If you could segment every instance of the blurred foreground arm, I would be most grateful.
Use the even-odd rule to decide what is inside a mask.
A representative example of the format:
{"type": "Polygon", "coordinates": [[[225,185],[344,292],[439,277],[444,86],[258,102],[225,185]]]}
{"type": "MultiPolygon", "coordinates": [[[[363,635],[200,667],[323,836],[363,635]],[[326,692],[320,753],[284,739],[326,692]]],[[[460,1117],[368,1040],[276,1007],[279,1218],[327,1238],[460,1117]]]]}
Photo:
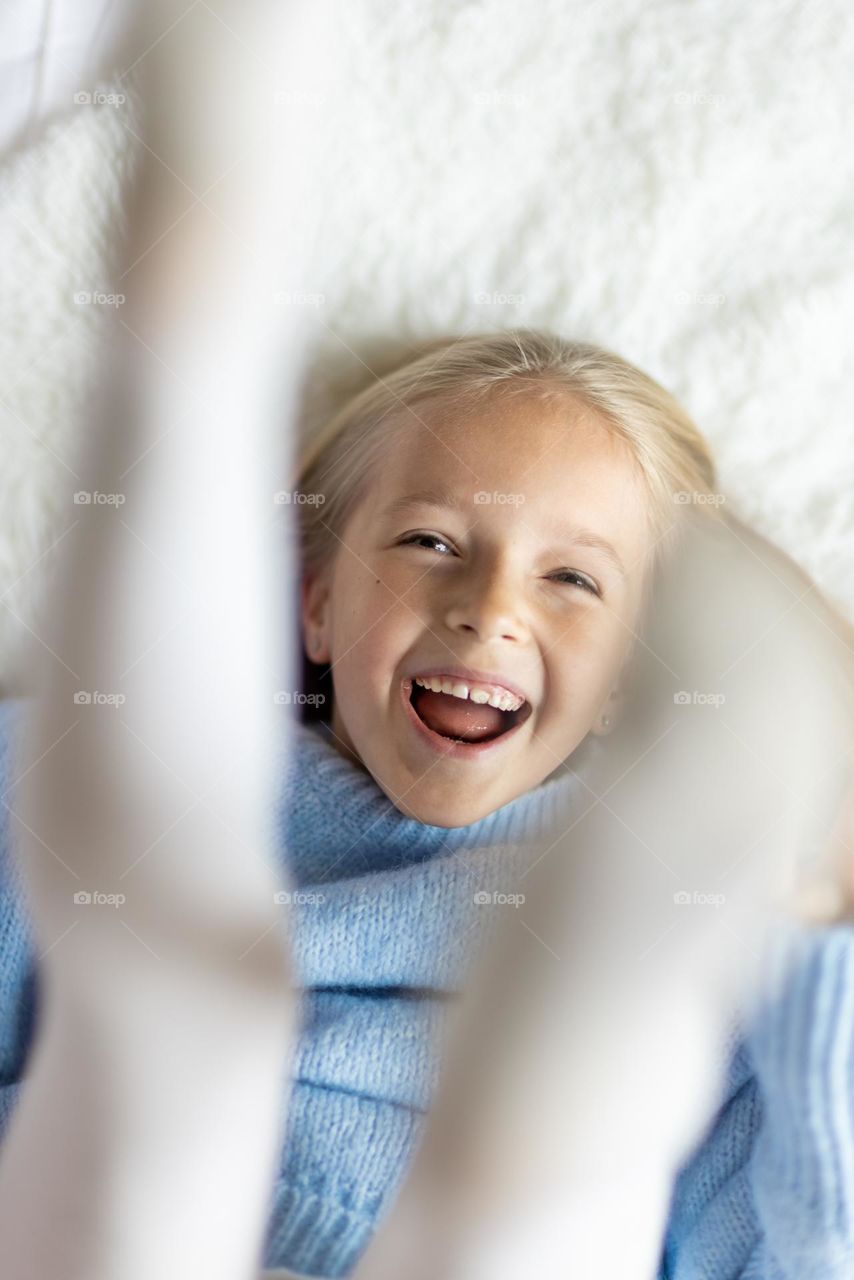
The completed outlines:
{"type": "Polygon", "coordinates": [[[182,6],[149,5],[136,50],[149,82],[144,173],[134,204],[123,310],[90,447],[69,487],[68,513],[77,517],[60,569],[56,605],[45,631],[15,798],[13,831],[33,914],[44,1003],[28,1076],[0,1158],[0,1222],[4,1280],[238,1280],[255,1274],[281,1133],[282,1101],[296,1013],[278,907],[273,823],[277,724],[272,693],[280,686],[286,566],[274,551],[271,500],[284,466],[276,448],[290,387],[273,355],[284,337],[269,302],[281,232],[286,139],[271,150],[271,102],[283,71],[278,55],[298,56],[298,42],[276,5],[217,6],[229,35],[218,50],[197,43],[182,6]],[[234,182],[218,186],[216,212],[200,204],[168,235],[180,182],[201,193],[239,162],[234,182]],[[268,52],[265,76],[245,55],[240,40],[268,52]],[[72,491],[90,492],[89,504],[73,505],[72,491]]]}

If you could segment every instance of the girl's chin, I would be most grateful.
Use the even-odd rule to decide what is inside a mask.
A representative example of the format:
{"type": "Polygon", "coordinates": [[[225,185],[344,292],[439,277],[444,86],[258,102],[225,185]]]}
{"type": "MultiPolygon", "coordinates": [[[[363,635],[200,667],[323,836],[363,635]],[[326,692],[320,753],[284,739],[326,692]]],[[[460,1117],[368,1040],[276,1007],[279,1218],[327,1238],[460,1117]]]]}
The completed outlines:
{"type": "Polygon", "coordinates": [[[395,802],[398,809],[405,816],[425,825],[448,829],[455,829],[472,825],[487,816],[501,806],[500,804],[486,808],[480,805],[461,806],[457,803],[452,811],[446,803],[434,799],[428,802],[411,804],[404,802],[395,802]]]}
{"type": "Polygon", "coordinates": [[[466,827],[488,816],[518,796],[519,790],[506,785],[502,787],[497,779],[495,786],[486,787],[481,777],[476,785],[464,786],[458,770],[451,776],[440,766],[426,773],[412,775],[412,770],[404,768],[399,788],[395,787],[396,795],[383,788],[389,799],[401,813],[425,825],[448,828],[466,827]]]}

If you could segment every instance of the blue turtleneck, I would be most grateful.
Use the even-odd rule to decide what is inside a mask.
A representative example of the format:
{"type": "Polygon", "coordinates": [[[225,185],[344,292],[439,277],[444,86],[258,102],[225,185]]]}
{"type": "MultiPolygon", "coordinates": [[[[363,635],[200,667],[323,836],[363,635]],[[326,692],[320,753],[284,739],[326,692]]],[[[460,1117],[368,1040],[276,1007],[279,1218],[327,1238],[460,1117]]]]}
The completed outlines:
{"type": "MultiPolygon", "coordinates": [[[[564,815],[582,781],[568,772],[465,828],[432,827],[403,816],[369,775],[339,754],[322,728],[297,725],[284,769],[278,814],[281,853],[289,887],[282,896],[303,996],[302,1027],[290,1079],[283,1081],[282,1104],[288,1111],[280,1165],[271,1191],[264,1262],[308,1276],[343,1277],[351,1273],[407,1170],[436,1082],[444,1013],[477,946],[498,917],[478,903],[478,895],[513,894],[519,872],[517,842],[544,833],[564,815]]],[[[787,931],[767,955],[767,996],[744,1034],[735,1028],[719,1106],[703,1140],[677,1177],[659,1273],[668,1280],[836,1280],[854,1275],[854,928],[838,926],[787,931]]],[[[8,848],[6,808],[0,814],[0,1134],[26,1079],[27,1056],[38,1014],[38,976],[25,905],[8,848]]],[[[7,805],[14,805],[7,743],[18,704],[0,704],[0,786],[7,805]]]]}

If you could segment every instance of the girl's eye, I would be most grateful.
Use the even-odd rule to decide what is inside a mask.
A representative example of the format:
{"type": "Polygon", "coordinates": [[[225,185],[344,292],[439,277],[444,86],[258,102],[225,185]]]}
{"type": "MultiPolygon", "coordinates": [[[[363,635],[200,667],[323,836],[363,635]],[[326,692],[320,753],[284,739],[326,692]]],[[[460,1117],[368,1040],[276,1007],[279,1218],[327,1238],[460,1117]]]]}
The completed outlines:
{"type": "Polygon", "coordinates": [[[553,580],[561,582],[565,582],[576,585],[589,592],[597,596],[601,595],[600,590],[593,581],[574,571],[564,570],[552,576],[553,580]]]}
{"type": "MultiPolygon", "coordinates": [[[[551,580],[576,586],[598,597],[602,595],[595,583],[584,575],[575,571],[563,570],[551,575],[551,580]]],[[[409,535],[401,540],[398,545],[417,545],[431,549],[444,548],[444,551],[453,554],[453,549],[447,541],[438,535],[422,532],[409,535]]]]}
{"type": "Polygon", "coordinates": [[[415,533],[401,540],[400,545],[415,545],[427,543],[433,543],[450,551],[450,546],[441,536],[425,533],[415,533]]]}

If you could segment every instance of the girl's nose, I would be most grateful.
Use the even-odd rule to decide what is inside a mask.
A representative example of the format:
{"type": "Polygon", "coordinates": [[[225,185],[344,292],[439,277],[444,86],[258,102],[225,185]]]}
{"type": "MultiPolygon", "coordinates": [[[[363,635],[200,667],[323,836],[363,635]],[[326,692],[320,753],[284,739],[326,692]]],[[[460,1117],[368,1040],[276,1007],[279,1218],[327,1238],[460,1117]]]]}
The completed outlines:
{"type": "Polygon", "coordinates": [[[520,592],[507,579],[493,576],[478,586],[473,581],[462,585],[445,609],[445,623],[452,631],[471,634],[483,643],[499,639],[523,642],[529,637],[528,627],[524,619],[520,592]]]}

